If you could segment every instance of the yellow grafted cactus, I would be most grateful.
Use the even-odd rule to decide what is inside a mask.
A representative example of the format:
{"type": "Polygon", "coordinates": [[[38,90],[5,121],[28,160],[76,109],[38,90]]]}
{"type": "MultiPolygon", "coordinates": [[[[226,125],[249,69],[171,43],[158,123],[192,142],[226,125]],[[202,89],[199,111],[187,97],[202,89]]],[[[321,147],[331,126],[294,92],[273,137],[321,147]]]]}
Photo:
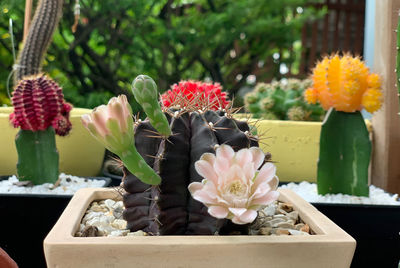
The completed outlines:
{"type": "Polygon", "coordinates": [[[319,102],[325,110],[332,108],[338,111],[349,112],[359,111],[364,108],[369,112],[373,113],[381,107],[382,100],[381,83],[379,76],[373,73],[369,73],[369,69],[365,65],[358,57],[352,57],[348,55],[341,56],[335,55],[334,56],[326,57],[316,65],[312,75],[313,85],[305,91],[305,99],[310,103],[314,103],[319,102]]]}

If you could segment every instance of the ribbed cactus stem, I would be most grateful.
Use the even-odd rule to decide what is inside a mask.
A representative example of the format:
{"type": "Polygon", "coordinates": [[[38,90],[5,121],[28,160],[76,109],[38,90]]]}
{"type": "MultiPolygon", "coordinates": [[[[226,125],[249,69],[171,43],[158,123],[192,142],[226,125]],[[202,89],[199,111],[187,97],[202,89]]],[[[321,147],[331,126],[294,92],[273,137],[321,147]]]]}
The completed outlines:
{"type": "Polygon", "coordinates": [[[151,77],[144,75],[138,75],[132,83],[132,91],[136,100],[142,107],[148,117],[150,122],[155,129],[162,135],[166,137],[171,136],[171,130],[169,125],[167,119],[163,113],[158,100],[158,96],[157,85],[151,77]]]}
{"type": "Polygon", "coordinates": [[[37,74],[41,72],[41,66],[43,58],[51,41],[52,36],[61,16],[63,3],[63,0],[40,0],[37,8],[26,39],[17,60],[18,66],[15,73],[14,80],[14,84],[26,76],[37,74]]]}

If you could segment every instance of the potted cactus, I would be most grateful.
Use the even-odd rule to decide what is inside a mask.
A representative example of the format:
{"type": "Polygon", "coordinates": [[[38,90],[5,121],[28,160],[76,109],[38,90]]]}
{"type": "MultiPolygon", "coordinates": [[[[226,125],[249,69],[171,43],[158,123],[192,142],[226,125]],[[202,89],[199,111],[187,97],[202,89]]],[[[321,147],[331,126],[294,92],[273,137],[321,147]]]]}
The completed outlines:
{"type": "Polygon", "coordinates": [[[111,99],[108,105],[99,107],[90,115],[82,116],[83,123],[93,136],[121,159],[125,167],[125,174],[122,185],[124,192],[121,196],[114,191],[88,189],[78,192],[44,242],[45,253],[48,266],[66,267],[73,266],[96,267],[110,265],[121,267],[134,263],[139,265],[172,267],[177,265],[196,267],[207,265],[236,267],[246,265],[259,266],[268,260],[278,266],[300,264],[306,267],[318,267],[326,262],[326,255],[332,261],[337,260],[334,267],[347,267],[351,260],[354,243],[351,238],[311,206],[290,192],[283,191],[279,194],[276,189],[278,183],[273,162],[264,162],[264,153],[258,146],[258,138],[253,136],[247,123],[232,118],[228,101],[213,96],[173,94],[173,98],[169,98],[171,106],[159,105],[156,83],[149,77],[141,75],[133,81],[133,94],[149,117],[143,121],[133,121],[131,112],[125,96],[111,99]],[[90,202],[110,197],[122,199],[125,207],[122,215],[131,231],[144,231],[149,235],[144,237],[73,237],[90,202]],[[264,237],[248,236],[249,226],[259,215],[257,211],[262,207],[278,199],[294,204],[305,221],[309,223],[316,235],[270,239],[264,237]],[[191,253],[195,249],[207,254],[207,258],[193,258],[191,253]],[[305,252],[312,253],[315,259],[306,258],[305,252]],[[144,257],[156,253],[151,260],[144,257]],[[304,245],[303,250],[298,250],[299,245],[304,245]]]}
{"type": "MultiPolygon", "coordinates": [[[[89,136],[84,131],[81,137],[78,130],[83,129],[80,125],[76,125],[76,115],[70,122],[70,114],[80,114],[80,109],[72,109],[72,105],[65,101],[61,87],[54,81],[42,73],[41,68],[43,58],[60,17],[63,1],[43,0],[39,3],[27,37],[19,54],[17,63],[14,67],[15,74],[14,81],[15,85],[12,98],[13,108],[0,108],[0,116],[2,147],[3,153],[0,157],[0,168],[2,176],[0,180],[8,179],[10,174],[16,174],[20,182],[36,184],[50,183],[55,184],[59,179],[60,165],[62,171],[75,171],[74,175],[97,175],[100,169],[105,149],[89,139],[87,143],[95,146],[91,148],[82,146],[82,140],[89,136]],[[76,163],[88,165],[82,173],[77,173],[76,163]],[[85,152],[84,148],[88,148],[89,155],[82,154],[84,158],[80,158],[80,152],[85,152]],[[72,136],[64,138],[68,133],[74,127],[72,136]],[[61,144],[67,145],[58,147],[61,151],[61,158],[56,147],[61,144]],[[62,138],[56,142],[56,135],[62,138]]],[[[73,195],[48,195],[28,193],[0,193],[0,209],[6,220],[1,221],[0,228],[7,231],[2,236],[0,244],[20,266],[44,267],[44,258],[42,248],[43,239],[64,209],[73,195]],[[30,232],[20,232],[26,229],[26,222],[30,222],[30,232]]],[[[109,183],[107,178],[100,178],[103,185],[109,183]]]]}
{"type": "MultiPolygon", "coordinates": [[[[306,100],[311,103],[319,102],[325,110],[329,110],[321,127],[319,158],[317,170],[317,186],[319,194],[346,194],[356,196],[369,196],[369,179],[368,172],[371,155],[371,145],[370,134],[359,110],[364,109],[371,113],[380,109],[382,102],[381,79],[377,74],[371,73],[362,61],[357,57],[333,55],[321,60],[313,70],[312,77],[313,84],[305,93],[306,100]]],[[[398,227],[400,223],[400,206],[390,205],[374,205],[323,203],[313,203],[317,208],[357,240],[357,246],[352,265],[356,267],[367,266],[395,266],[398,262],[398,248],[400,244],[398,237],[398,227]],[[381,227],[382,222],[386,222],[384,231],[381,227]]]]}

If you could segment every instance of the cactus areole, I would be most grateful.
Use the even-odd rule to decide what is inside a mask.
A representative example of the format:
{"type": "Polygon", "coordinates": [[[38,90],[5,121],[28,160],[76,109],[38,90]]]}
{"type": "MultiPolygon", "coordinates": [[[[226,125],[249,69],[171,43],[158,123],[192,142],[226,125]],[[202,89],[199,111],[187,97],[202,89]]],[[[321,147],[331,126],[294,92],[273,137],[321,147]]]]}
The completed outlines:
{"type": "Polygon", "coordinates": [[[233,224],[225,219],[217,219],[208,214],[206,206],[192,198],[188,190],[188,185],[194,182],[200,182],[204,179],[196,172],[195,163],[205,153],[215,153],[216,148],[223,143],[229,145],[236,151],[258,145],[257,137],[252,135],[246,122],[238,121],[232,118],[231,111],[228,107],[213,110],[215,103],[199,102],[197,98],[192,98],[193,102],[189,102],[187,98],[178,98],[167,107],[163,106],[160,111],[154,102],[154,95],[146,91],[153,92],[155,84],[149,76],[139,76],[133,83],[133,92],[138,102],[143,105],[148,118],[143,121],[137,120],[134,127],[134,138],[136,149],[146,162],[161,178],[161,183],[157,185],[150,185],[145,183],[126,169],[122,185],[126,192],[122,198],[126,208],[123,214],[128,223],[128,228],[133,231],[142,230],[154,235],[209,235],[217,233],[246,233],[246,226],[233,224]],[[166,128],[170,131],[171,135],[164,135],[169,132],[166,128]],[[184,99],[184,104],[179,101],[184,99]],[[163,135],[160,131],[164,131],[163,135]]]}

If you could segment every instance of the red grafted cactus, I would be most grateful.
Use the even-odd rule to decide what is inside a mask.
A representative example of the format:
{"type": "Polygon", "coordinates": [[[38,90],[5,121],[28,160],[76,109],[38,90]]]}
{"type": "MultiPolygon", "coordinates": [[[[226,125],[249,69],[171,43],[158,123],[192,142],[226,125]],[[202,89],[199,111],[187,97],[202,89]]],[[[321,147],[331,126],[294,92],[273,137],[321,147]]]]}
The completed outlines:
{"type": "Polygon", "coordinates": [[[220,108],[225,109],[231,104],[228,100],[227,93],[222,91],[222,86],[218,83],[208,83],[197,81],[189,81],[182,81],[177,84],[172,85],[170,90],[161,95],[161,99],[164,106],[167,107],[176,106],[178,103],[182,108],[188,106],[202,108],[206,106],[209,110],[217,110],[220,108]]]}
{"type": "Polygon", "coordinates": [[[22,130],[39,131],[45,130],[51,125],[59,136],[64,136],[68,134],[72,126],[69,120],[69,114],[72,108],[71,104],[65,102],[61,87],[54,81],[44,75],[39,75],[26,78],[20,81],[13,92],[12,102],[14,107],[14,111],[10,116],[10,120],[14,127],[21,127],[22,130]]]}

